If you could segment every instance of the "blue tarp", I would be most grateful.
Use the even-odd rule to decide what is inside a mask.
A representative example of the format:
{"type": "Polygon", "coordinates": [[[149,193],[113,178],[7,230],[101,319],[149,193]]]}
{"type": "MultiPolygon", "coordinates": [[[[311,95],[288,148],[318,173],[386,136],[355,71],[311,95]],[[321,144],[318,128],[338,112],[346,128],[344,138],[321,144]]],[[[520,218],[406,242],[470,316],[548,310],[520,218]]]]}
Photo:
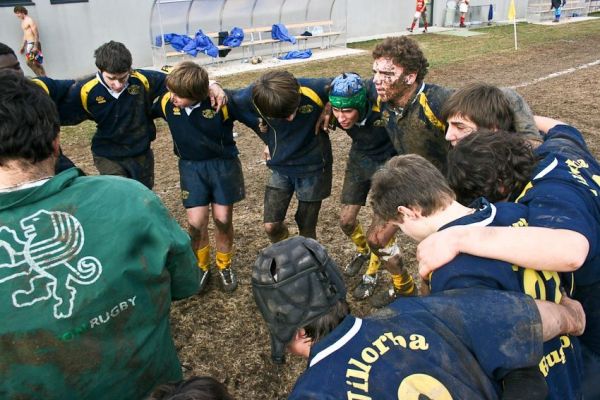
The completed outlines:
{"type": "Polygon", "coordinates": [[[286,27],[282,24],[273,24],[271,33],[272,39],[283,41],[291,42],[293,44],[297,43],[295,37],[289,35],[289,33],[286,27]]]}
{"type": "MultiPolygon", "coordinates": [[[[195,57],[200,52],[208,55],[212,57],[218,57],[218,50],[210,38],[203,33],[201,29],[197,31],[193,39],[186,35],[182,35],[173,33],[164,34],[164,40],[166,44],[170,44],[175,50],[187,53],[195,57]]],[[[156,44],[160,46],[161,42],[160,36],[156,38],[156,44]]]]}
{"type": "Polygon", "coordinates": [[[242,29],[238,27],[234,27],[231,31],[227,38],[223,41],[223,45],[231,47],[239,47],[242,42],[244,38],[244,33],[242,29]]]}
{"type": "Polygon", "coordinates": [[[302,51],[291,51],[284,55],[279,57],[279,59],[283,60],[298,59],[303,59],[310,58],[312,55],[312,51],[309,49],[302,51]]]}

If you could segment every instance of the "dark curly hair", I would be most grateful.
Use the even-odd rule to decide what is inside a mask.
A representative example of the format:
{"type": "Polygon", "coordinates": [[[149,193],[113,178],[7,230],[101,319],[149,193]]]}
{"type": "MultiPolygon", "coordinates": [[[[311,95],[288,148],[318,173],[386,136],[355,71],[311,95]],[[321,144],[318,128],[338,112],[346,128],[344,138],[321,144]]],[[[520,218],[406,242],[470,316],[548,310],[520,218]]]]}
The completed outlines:
{"type": "Polygon", "coordinates": [[[373,59],[377,59],[382,57],[389,58],[398,66],[402,66],[405,74],[417,73],[416,81],[419,83],[423,81],[428,71],[429,64],[418,43],[414,40],[406,36],[401,37],[391,37],[387,38],[382,42],[376,45],[372,53],[373,59]]]}
{"type": "Polygon", "coordinates": [[[502,201],[518,196],[529,181],[537,160],[534,154],[530,143],[521,135],[504,131],[494,131],[482,130],[473,133],[462,140],[448,153],[448,182],[457,195],[458,201],[465,205],[482,196],[493,202],[502,201]]]}

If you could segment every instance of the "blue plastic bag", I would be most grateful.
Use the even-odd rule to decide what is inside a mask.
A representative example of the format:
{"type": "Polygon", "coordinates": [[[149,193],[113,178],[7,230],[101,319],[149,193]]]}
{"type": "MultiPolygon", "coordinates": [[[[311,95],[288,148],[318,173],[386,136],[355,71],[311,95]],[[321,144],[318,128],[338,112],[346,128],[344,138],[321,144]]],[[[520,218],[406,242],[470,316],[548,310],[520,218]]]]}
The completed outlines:
{"type": "Polygon", "coordinates": [[[310,58],[312,55],[312,51],[309,49],[301,51],[291,51],[284,55],[279,57],[279,59],[284,60],[299,59],[303,59],[310,58]]]}
{"type": "Polygon", "coordinates": [[[239,47],[241,44],[244,38],[244,33],[242,29],[238,27],[234,27],[231,31],[227,38],[223,41],[223,45],[231,47],[239,47]]]}
{"type": "Polygon", "coordinates": [[[283,41],[286,41],[291,43],[295,45],[296,41],[295,37],[289,35],[289,33],[286,27],[282,24],[274,24],[273,26],[272,24],[272,29],[271,33],[272,39],[283,41]]]}

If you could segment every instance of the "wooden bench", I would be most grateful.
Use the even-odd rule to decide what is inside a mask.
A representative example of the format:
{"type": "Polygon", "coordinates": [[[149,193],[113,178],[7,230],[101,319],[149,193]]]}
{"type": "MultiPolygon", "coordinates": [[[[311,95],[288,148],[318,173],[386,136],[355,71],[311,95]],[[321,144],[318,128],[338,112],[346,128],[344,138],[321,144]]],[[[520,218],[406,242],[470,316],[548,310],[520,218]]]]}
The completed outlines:
{"type": "MultiPolygon", "coordinates": [[[[311,39],[321,39],[321,48],[331,47],[333,37],[339,36],[342,32],[333,30],[333,21],[329,20],[317,21],[285,25],[288,30],[290,35],[296,39],[299,50],[302,44],[303,49],[307,49],[307,42],[311,39]],[[309,32],[318,27],[322,27],[322,31],[311,36],[304,36],[299,33],[309,32]],[[327,44],[324,42],[327,38],[327,44]]],[[[257,49],[262,46],[270,45],[272,56],[275,56],[275,44],[279,45],[278,53],[281,53],[281,44],[286,43],[271,37],[272,25],[271,26],[255,27],[243,29],[244,33],[244,39],[239,47],[233,47],[222,45],[216,45],[218,50],[232,50],[237,48],[241,48],[243,53],[241,57],[246,58],[246,52],[249,51],[251,56],[255,55],[257,49]]],[[[175,51],[169,51],[165,53],[166,58],[181,57],[192,57],[185,52],[175,51]]],[[[210,32],[204,34],[214,41],[218,41],[219,32],[210,32]]]]}
{"type": "Polygon", "coordinates": [[[321,21],[317,21],[286,25],[286,27],[291,35],[292,33],[299,44],[304,43],[304,49],[306,49],[306,44],[310,39],[321,38],[321,48],[326,48],[331,47],[332,39],[342,34],[343,32],[333,30],[333,20],[325,20],[321,21]],[[304,36],[299,34],[295,34],[297,30],[302,32],[311,32],[311,36],[304,36]],[[312,33],[317,27],[322,27],[322,31],[318,33],[312,33]],[[327,39],[327,45],[325,45],[325,39],[327,39]]]}

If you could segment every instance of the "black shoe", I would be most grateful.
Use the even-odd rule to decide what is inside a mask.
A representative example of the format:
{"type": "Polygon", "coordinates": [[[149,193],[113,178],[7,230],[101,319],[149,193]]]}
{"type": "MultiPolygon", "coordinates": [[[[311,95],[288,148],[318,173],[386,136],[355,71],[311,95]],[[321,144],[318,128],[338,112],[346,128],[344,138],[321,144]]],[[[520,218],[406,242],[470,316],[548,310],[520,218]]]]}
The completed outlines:
{"type": "Polygon", "coordinates": [[[418,293],[416,288],[413,284],[412,291],[404,293],[400,293],[395,290],[393,286],[388,287],[390,288],[373,295],[370,301],[371,306],[377,308],[381,308],[386,306],[395,300],[400,297],[405,297],[416,296],[418,293]]]}
{"type": "Polygon", "coordinates": [[[344,270],[344,274],[348,276],[355,276],[359,272],[362,267],[364,263],[370,259],[370,253],[365,254],[357,253],[353,259],[347,265],[344,270]]]}
{"type": "Polygon", "coordinates": [[[421,31],[424,33],[428,33],[428,32],[427,28],[426,28],[421,31]]]}
{"type": "Polygon", "coordinates": [[[408,32],[412,33],[413,31],[413,29],[411,28],[406,28],[408,32]]]}
{"type": "Polygon", "coordinates": [[[219,271],[219,275],[221,279],[221,287],[224,292],[232,292],[237,289],[238,283],[237,276],[231,267],[229,267],[219,271]]]}
{"type": "Polygon", "coordinates": [[[206,288],[208,284],[210,276],[210,270],[205,271],[199,268],[200,269],[199,278],[198,290],[198,294],[202,293],[206,288]]]}
{"type": "Polygon", "coordinates": [[[368,298],[373,294],[377,284],[377,275],[371,275],[365,274],[362,278],[361,282],[356,286],[353,292],[353,297],[358,300],[362,300],[368,298]]]}
{"type": "Polygon", "coordinates": [[[464,24],[460,24],[459,26],[460,28],[464,28],[467,26],[464,24]]]}

